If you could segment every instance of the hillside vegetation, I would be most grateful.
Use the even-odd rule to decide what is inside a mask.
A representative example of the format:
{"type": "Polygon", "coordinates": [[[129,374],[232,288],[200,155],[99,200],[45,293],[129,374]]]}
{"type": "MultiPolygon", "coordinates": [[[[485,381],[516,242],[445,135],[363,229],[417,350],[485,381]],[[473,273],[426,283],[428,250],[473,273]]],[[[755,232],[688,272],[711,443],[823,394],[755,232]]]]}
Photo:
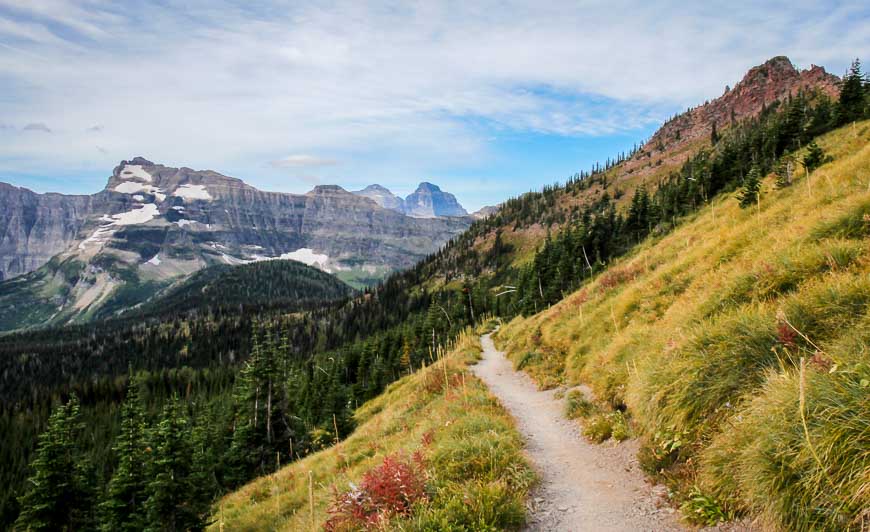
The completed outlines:
{"type": "Polygon", "coordinates": [[[216,265],[199,270],[181,282],[156,295],[151,301],[125,314],[140,316],[176,315],[196,311],[204,313],[221,309],[237,309],[253,311],[263,308],[280,308],[285,312],[305,309],[350,296],[353,292],[350,287],[333,276],[320,270],[292,260],[270,260],[238,266],[216,265]]]}
{"type": "Polygon", "coordinates": [[[480,353],[478,338],[468,330],[460,336],[451,352],[434,364],[391,384],[383,394],[361,406],[355,413],[357,428],[346,440],[248,484],[215,503],[212,530],[356,530],[360,529],[421,530],[480,530],[517,529],[524,521],[524,499],[535,478],[521,453],[522,443],[510,417],[465,366],[477,360],[480,353]]]}
{"type": "Polygon", "coordinates": [[[667,236],[650,240],[597,276],[593,281],[549,309],[528,318],[517,317],[497,335],[513,360],[543,385],[589,383],[603,406],[627,411],[647,443],[641,457],[646,470],[667,480],[679,492],[687,517],[704,524],[747,513],[778,529],[866,529],[870,520],[870,286],[869,237],[870,230],[870,122],[864,120],[820,137],[819,144],[834,160],[780,190],[771,175],[762,181],[760,200],[744,209],[731,193],[722,194],[667,236]]]}

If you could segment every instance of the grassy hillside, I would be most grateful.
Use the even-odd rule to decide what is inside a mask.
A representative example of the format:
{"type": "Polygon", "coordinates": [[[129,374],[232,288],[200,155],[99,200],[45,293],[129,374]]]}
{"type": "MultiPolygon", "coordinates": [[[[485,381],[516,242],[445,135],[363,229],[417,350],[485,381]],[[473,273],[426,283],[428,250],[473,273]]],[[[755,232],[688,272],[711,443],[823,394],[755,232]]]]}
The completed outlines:
{"type": "Polygon", "coordinates": [[[864,121],[829,133],[818,141],[834,160],[782,190],[774,189],[772,176],[765,179],[759,204],[742,210],[732,193],[721,195],[667,236],[647,242],[558,304],[530,318],[517,318],[498,333],[499,343],[542,385],[589,383],[604,406],[627,410],[647,442],[641,459],[648,471],[666,478],[681,494],[688,517],[708,523],[745,512],[774,527],[786,529],[866,529],[870,520],[870,301],[870,122],[864,121]]]}
{"type": "Polygon", "coordinates": [[[355,414],[358,429],[344,441],[246,485],[215,503],[212,530],[320,530],[329,520],[329,529],[357,529],[366,522],[393,530],[485,530],[518,528],[524,521],[524,498],[535,477],[521,454],[522,443],[510,417],[465,366],[476,361],[480,351],[477,337],[468,332],[461,335],[451,353],[436,363],[392,384],[382,395],[360,407],[355,414]],[[392,458],[407,466],[403,489],[390,482],[392,458]],[[372,503],[357,506],[339,503],[352,488],[351,483],[359,489],[354,494],[372,503]],[[350,514],[349,507],[358,511],[359,519],[340,520],[350,514]],[[403,502],[388,504],[393,489],[402,493],[394,499],[403,502]],[[373,510],[389,511],[383,520],[374,515],[373,510]]]}

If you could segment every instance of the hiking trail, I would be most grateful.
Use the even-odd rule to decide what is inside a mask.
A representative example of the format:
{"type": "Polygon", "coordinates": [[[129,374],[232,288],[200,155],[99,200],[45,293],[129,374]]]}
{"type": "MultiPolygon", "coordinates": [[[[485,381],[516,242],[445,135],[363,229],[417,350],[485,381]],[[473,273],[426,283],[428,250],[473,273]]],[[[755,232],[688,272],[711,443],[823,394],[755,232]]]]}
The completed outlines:
{"type": "Polygon", "coordinates": [[[526,452],[542,480],[530,497],[528,531],[668,531],[685,530],[678,522],[678,513],[667,504],[665,487],[651,485],[646,481],[636,458],[638,447],[637,441],[626,441],[617,445],[610,443],[599,445],[591,444],[581,435],[579,425],[562,414],[562,402],[554,398],[555,390],[540,391],[528,375],[514,370],[510,361],[497,349],[489,334],[481,336],[483,352],[481,361],[472,367],[472,371],[487,384],[490,390],[513,416],[526,442],[526,452]]]}

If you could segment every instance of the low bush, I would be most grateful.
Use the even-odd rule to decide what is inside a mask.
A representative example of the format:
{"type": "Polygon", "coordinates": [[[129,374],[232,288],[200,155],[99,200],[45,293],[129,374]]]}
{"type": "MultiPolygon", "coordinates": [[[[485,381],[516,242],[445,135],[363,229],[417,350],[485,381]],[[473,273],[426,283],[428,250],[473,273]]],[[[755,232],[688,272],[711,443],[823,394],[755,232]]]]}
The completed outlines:
{"type": "Polygon", "coordinates": [[[583,418],[587,417],[594,412],[595,409],[594,404],[587,400],[584,394],[579,390],[571,390],[565,395],[564,412],[565,418],[572,419],[583,418]]]}
{"type": "Polygon", "coordinates": [[[391,517],[408,515],[414,505],[426,499],[426,473],[422,454],[416,453],[409,457],[394,454],[385,457],[380,465],[366,473],[358,487],[352,485],[350,490],[342,493],[335,493],[333,502],[328,511],[331,516],[324,525],[324,529],[329,532],[360,530],[379,530],[391,517]]]}

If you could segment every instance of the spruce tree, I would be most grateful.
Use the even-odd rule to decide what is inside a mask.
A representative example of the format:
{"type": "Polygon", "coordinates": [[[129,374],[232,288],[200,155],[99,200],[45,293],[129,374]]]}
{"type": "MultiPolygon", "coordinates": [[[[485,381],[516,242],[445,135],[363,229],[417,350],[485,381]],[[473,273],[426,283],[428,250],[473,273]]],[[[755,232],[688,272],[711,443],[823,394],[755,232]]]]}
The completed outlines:
{"type": "Polygon", "coordinates": [[[859,59],[855,59],[851,66],[850,71],[843,80],[841,86],[840,97],[837,110],[837,121],[838,125],[844,125],[861,119],[867,116],[867,94],[866,82],[862,73],[859,59]]]}
{"type": "Polygon", "coordinates": [[[738,195],[740,207],[745,208],[755,205],[759,199],[761,184],[760,173],[757,166],[753,165],[749,172],[744,180],[743,188],[738,195]]]}
{"type": "Polygon", "coordinates": [[[826,162],[826,158],[824,150],[814,141],[808,146],[808,150],[802,162],[808,173],[812,173],[816,169],[826,162]]]}
{"type": "Polygon", "coordinates": [[[147,489],[148,497],[145,503],[146,515],[146,530],[162,531],[199,530],[204,529],[205,521],[200,506],[194,503],[194,488],[191,479],[193,453],[188,419],[177,396],[174,396],[164,408],[161,420],[156,428],[153,438],[153,457],[148,472],[149,483],[147,489]]]}
{"type": "Polygon", "coordinates": [[[15,529],[52,531],[73,530],[91,527],[93,485],[89,465],[75,443],[84,428],[80,420],[80,405],[77,397],[73,395],[66,404],[58,406],[49,419],[47,428],[39,437],[35,458],[32,463],[33,473],[28,480],[28,490],[19,500],[21,511],[15,525],[15,529]]]}
{"type": "Polygon", "coordinates": [[[146,497],[147,480],[145,476],[147,453],[146,430],[143,410],[139,394],[139,384],[131,375],[128,385],[127,394],[121,409],[121,429],[115,440],[113,448],[117,461],[117,465],[108,486],[106,498],[100,506],[101,514],[101,529],[108,531],[141,531],[145,523],[145,515],[144,504],[146,497]]]}

